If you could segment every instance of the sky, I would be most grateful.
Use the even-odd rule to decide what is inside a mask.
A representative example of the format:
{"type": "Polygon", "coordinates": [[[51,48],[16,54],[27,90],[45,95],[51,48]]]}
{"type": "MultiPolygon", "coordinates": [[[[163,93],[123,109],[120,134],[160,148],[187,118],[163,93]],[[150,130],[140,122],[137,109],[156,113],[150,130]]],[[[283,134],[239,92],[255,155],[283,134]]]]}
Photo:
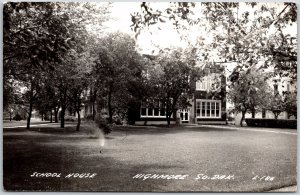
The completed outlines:
{"type": "MultiPolygon", "coordinates": [[[[154,45],[160,45],[158,46],[163,47],[179,46],[184,47],[185,45],[180,39],[179,34],[173,29],[173,25],[164,23],[163,30],[159,30],[150,34],[149,32],[145,31],[138,36],[137,42],[138,46],[142,51],[142,53],[146,53],[151,54],[153,50],[157,51],[157,47],[154,45]]],[[[107,32],[119,31],[130,34],[134,37],[135,33],[130,29],[131,21],[131,13],[137,12],[141,12],[140,2],[116,2],[112,4],[111,13],[111,17],[114,19],[109,21],[105,24],[108,27],[107,32]]],[[[162,8],[166,8],[169,4],[166,2],[161,2],[156,5],[162,8]]],[[[155,3],[151,5],[155,7],[155,3]]]]}

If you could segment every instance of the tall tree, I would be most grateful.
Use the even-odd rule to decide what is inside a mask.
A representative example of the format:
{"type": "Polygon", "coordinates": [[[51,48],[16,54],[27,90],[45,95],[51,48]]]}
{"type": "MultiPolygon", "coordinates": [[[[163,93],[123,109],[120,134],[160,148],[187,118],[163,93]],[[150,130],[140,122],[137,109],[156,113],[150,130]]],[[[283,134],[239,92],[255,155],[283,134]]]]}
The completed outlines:
{"type": "Polygon", "coordinates": [[[284,100],[283,98],[284,106],[284,111],[286,111],[289,119],[292,115],[293,116],[297,119],[297,95],[296,91],[292,91],[294,92],[288,92],[284,93],[284,100]]]}
{"type": "Polygon", "coordinates": [[[181,108],[185,108],[190,105],[189,100],[193,92],[193,89],[191,84],[199,80],[203,73],[200,68],[196,67],[195,60],[195,50],[192,48],[185,50],[179,49],[175,49],[171,52],[163,52],[157,57],[155,65],[152,70],[149,71],[151,84],[154,89],[155,94],[152,98],[159,99],[161,103],[165,106],[166,112],[166,118],[168,126],[170,126],[171,116],[175,117],[176,111],[181,108]]]}
{"type": "Polygon", "coordinates": [[[96,82],[98,85],[98,95],[101,97],[105,97],[104,100],[107,104],[106,106],[108,110],[109,119],[109,123],[113,123],[113,115],[117,113],[124,113],[128,109],[128,105],[126,105],[126,101],[129,102],[132,95],[129,94],[128,89],[128,83],[136,77],[141,71],[141,62],[140,64],[141,56],[137,52],[135,46],[135,41],[129,35],[118,32],[110,34],[109,35],[100,40],[101,46],[98,50],[98,57],[95,62],[94,73],[96,82]]]}
{"type": "Polygon", "coordinates": [[[268,110],[269,110],[274,114],[274,118],[277,120],[279,115],[284,111],[284,101],[282,95],[278,94],[280,93],[276,93],[274,94],[270,94],[267,103],[266,101],[266,106],[268,110]]]}
{"type": "Polygon", "coordinates": [[[243,126],[243,121],[247,112],[259,109],[265,109],[267,106],[268,98],[270,97],[271,91],[267,82],[268,77],[265,73],[261,73],[254,69],[249,69],[248,71],[244,71],[239,73],[239,79],[237,80],[234,79],[229,87],[228,96],[229,101],[234,104],[235,110],[242,113],[242,117],[240,121],[240,126],[243,126]]]}
{"type": "Polygon", "coordinates": [[[69,106],[74,109],[77,115],[77,125],[76,130],[78,131],[80,130],[81,120],[81,110],[83,103],[83,98],[84,98],[83,94],[86,89],[87,91],[89,84],[90,86],[90,81],[89,77],[91,74],[92,69],[93,65],[92,59],[89,56],[89,51],[86,51],[81,53],[77,53],[73,56],[72,63],[71,62],[73,69],[69,72],[70,76],[69,74],[67,81],[68,85],[67,97],[68,95],[69,106]]]}

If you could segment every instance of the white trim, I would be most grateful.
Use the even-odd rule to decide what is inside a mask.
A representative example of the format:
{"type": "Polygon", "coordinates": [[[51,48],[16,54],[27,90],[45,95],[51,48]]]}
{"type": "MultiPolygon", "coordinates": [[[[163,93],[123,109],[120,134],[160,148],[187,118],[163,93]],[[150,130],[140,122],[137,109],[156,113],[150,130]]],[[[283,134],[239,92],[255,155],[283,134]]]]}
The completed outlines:
{"type": "Polygon", "coordinates": [[[196,99],[196,117],[197,119],[204,118],[219,118],[217,119],[221,118],[221,100],[202,99],[196,99]],[[215,114],[214,114],[215,116],[212,116],[211,102],[214,102],[215,104],[215,114]],[[202,116],[202,102],[205,102],[205,116],[202,116]],[[210,103],[209,106],[210,104],[210,109],[209,116],[207,116],[208,111],[207,109],[207,105],[208,101],[210,103]],[[217,108],[216,103],[219,103],[219,116],[216,116],[216,115],[217,108]],[[199,115],[201,116],[198,116],[198,111],[199,109],[200,111],[199,115]],[[200,104],[198,109],[198,103],[200,104]]]}
{"type": "MultiPolygon", "coordinates": [[[[166,118],[166,116],[149,116],[141,115],[140,118],[166,118]]],[[[171,117],[172,117],[172,116],[171,115],[171,117]]]]}

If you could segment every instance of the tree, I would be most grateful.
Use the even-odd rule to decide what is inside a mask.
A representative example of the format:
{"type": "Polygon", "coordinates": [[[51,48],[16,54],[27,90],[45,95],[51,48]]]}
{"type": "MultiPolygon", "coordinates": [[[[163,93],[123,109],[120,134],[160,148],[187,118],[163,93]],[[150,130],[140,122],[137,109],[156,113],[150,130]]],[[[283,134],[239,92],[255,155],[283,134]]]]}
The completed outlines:
{"type": "Polygon", "coordinates": [[[36,77],[29,75],[29,80],[28,84],[26,81],[25,85],[27,90],[23,94],[23,98],[21,98],[25,101],[23,102],[26,106],[27,104],[27,124],[26,128],[29,129],[30,127],[30,125],[32,113],[34,106],[35,105],[38,98],[38,94],[40,90],[41,77],[36,77]]]}
{"type": "Polygon", "coordinates": [[[38,92],[36,101],[34,107],[42,116],[42,120],[43,120],[43,116],[48,114],[49,112],[50,114],[50,121],[52,124],[53,120],[53,113],[54,115],[54,122],[58,124],[58,113],[60,102],[59,103],[58,91],[52,80],[48,79],[50,78],[54,78],[49,76],[51,75],[45,75],[47,76],[43,77],[39,87],[41,88],[38,92]]]}
{"type": "Polygon", "coordinates": [[[113,122],[113,115],[117,113],[126,113],[128,108],[128,103],[132,97],[128,90],[129,82],[133,81],[140,75],[142,70],[141,61],[141,56],[137,52],[135,46],[135,41],[129,35],[118,32],[110,34],[99,41],[101,46],[98,50],[98,56],[95,62],[95,66],[93,71],[97,85],[98,91],[98,96],[102,98],[107,108],[109,117],[108,122],[111,123],[113,122]]]}
{"type": "Polygon", "coordinates": [[[284,111],[286,111],[288,115],[288,118],[290,118],[290,116],[294,116],[297,120],[297,95],[296,91],[292,92],[285,92],[283,96],[284,111]]]}
{"type": "Polygon", "coordinates": [[[275,94],[270,95],[268,99],[267,105],[267,109],[271,111],[272,111],[273,115],[274,113],[274,117],[277,121],[279,115],[284,111],[284,102],[283,98],[279,93],[275,93],[275,94]]]}
{"type": "MultiPolygon", "coordinates": [[[[76,70],[77,74],[74,74],[70,76],[69,81],[69,88],[67,94],[69,102],[69,106],[74,109],[77,114],[77,124],[76,131],[80,131],[81,120],[81,116],[80,112],[81,112],[83,98],[83,94],[84,90],[86,90],[89,83],[88,74],[90,73],[91,69],[86,66],[85,70],[76,70]]],[[[82,58],[80,61],[80,58],[73,63],[78,65],[73,68],[79,67],[82,68],[82,64],[80,67],[79,65],[83,62],[81,60],[84,60],[86,64],[87,63],[89,62],[87,57],[82,58]]]]}
{"type": "Polygon", "coordinates": [[[63,25],[64,18],[52,13],[55,5],[56,4],[48,3],[29,3],[25,2],[19,3],[9,2],[4,5],[4,76],[4,86],[7,85],[7,80],[17,80],[24,83],[28,88],[25,97],[28,107],[27,128],[30,128],[30,120],[33,107],[37,97],[37,91],[39,83],[39,79],[44,72],[53,70],[52,62],[59,62],[60,60],[59,54],[63,54],[65,50],[65,37],[60,36],[60,37],[55,34],[62,33],[67,36],[66,28],[63,25]],[[62,20],[59,23],[58,20],[62,20]]]}
{"type": "Polygon", "coordinates": [[[229,87],[228,96],[229,101],[233,103],[236,111],[242,112],[242,117],[240,123],[241,126],[247,112],[256,109],[261,109],[265,108],[267,102],[268,97],[270,97],[270,91],[268,83],[266,82],[268,78],[266,74],[261,73],[255,69],[248,71],[239,73],[239,79],[233,81],[229,87]]]}
{"type": "Polygon", "coordinates": [[[91,65],[89,59],[85,57],[85,52],[80,53],[75,50],[70,50],[66,55],[62,64],[55,70],[56,74],[53,76],[57,82],[53,83],[57,89],[59,100],[60,106],[59,104],[60,110],[60,118],[61,128],[64,128],[65,124],[65,115],[68,108],[72,108],[76,111],[78,118],[78,122],[76,130],[79,131],[81,120],[80,114],[82,103],[82,95],[83,91],[87,88],[88,80],[87,76],[91,69],[91,65]]]}
{"type": "MultiPolygon", "coordinates": [[[[32,108],[36,100],[33,94],[37,93],[34,81],[42,76],[49,78],[54,75],[58,77],[60,82],[65,80],[63,71],[67,70],[71,65],[65,62],[69,60],[64,59],[71,51],[81,53],[85,47],[87,33],[86,28],[92,24],[100,28],[103,22],[107,20],[108,5],[104,5],[95,9],[93,5],[89,3],[34,2],[9,2],[4,5],[4,82],[5,90],[9,91],[11,88],[8,81],[15,80],[23,82],[29,87],[27,97],[29,98],[28,119],[27,127],[30,128],[30,120],[32,108]],[[69,66],[64,68],[62,66],[69,66]]],[[[63,83],[58,84],[54,82],[50,84],[59,90],[63,119],[67,103],[67,86],[63,83]]],[[[53,105],[54,109],[57,123],[58,105],[53,105]]],[[[64,120],[61,120],[61,126],[64,127],[64,120]]],[[[57,96],[57,90],[54,90],[57,96]]],[[[7,102],[5,98],[5,106],[7,102]]]]}
{"type": "Polygon", "coordinates": [[[155,65],[151,71],[149,71],[151,84],[154,89],[155,95],[151,98],[157,99],[165,106],[166,112],[166,118],[168,126],[170,126],[171,116],[176,114],[176,111],[181,108],[185,108],[190,105],[189,100],[193,92],[191,84],[197,81],[201,77],[201,72],[199,68],[195,67],[195,50],[191,48],[186,50],[178,49],[169,52],[165,52],[160,54],[155,61],[155,65]]]}

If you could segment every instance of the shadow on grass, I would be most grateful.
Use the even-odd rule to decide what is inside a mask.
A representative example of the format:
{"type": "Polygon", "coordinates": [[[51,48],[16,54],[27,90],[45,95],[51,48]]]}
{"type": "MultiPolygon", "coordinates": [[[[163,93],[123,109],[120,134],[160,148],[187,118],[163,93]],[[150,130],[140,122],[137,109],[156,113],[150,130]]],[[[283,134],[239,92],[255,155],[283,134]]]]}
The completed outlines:
{"type": "Polygon", "coordinates": [[[170,134],[186,132],[200,132],[198,133],[205,132],[233,132],[238,130],[232,129],[222,128],[208,127],[204,127],[198,126],[194,127],[178,126],[167,128],[169,127],[161,127],[153,126],[157,128],[153,128],[146,126],[135,127],[133,128],[130,126],[116,126],[113,128],[113,132],[121,132],[135,135],[158,134],[170,134]]]}
{"type": "Polygon", "coordinates": [[[35,126],[28,129],[24,128],[26,127],[18,128],[4,128],[3,131],[4,133],[17,132],[31,132],[48,133],[58,134],[65,133],[75,133],[76,131],[75,127],[73,126],[68,126],[64,128],[49,126],[35,126]]]}
{"type": "MultiPolygon", "coordinates": [[[[130,150],[137,150],[137,153],[131,153],[131,155],[138,155],[139,150],[144,151],[153,152],[151,145],[133,141],[140,139],[139,135],[126,143],[128,150],[121,144],[117,144],[113,142],[107,144],[106,150],[100,154],[99,149],[96,145],[97,140],[91,139],[83,132],[76,132],[71,129],[69,133],[65,134],[59,129],[43,127],[20,133],[4,133],[3,139],[4,154],[3,152],[4,178],[4,186],[6,190],[13,191],[122,191],[130,192],[135,191],[151,192],[152,191],[163,191],[167,189],[171,191],[176,187],[180,190],[204,190],[203,186],[207,185],[212,189],[236,189],[237,185],[243,189],[250,189],[257,188],[258,184],[252,184],[245,188],[246,183],[236,180],[231,183],[211,183],[210,181],[193,183],[186,181],[186,183],[176,183],[176,181],[160,180],[147,180],[145,181],[132,179],[133,175],[140,174],[154,173],[161,174],[174,174],[167,171],[173,170],[175,172],[185,169],[189,170],[190,166],[176,162],[172,163],[168,160],[163,163],[159,163],[161,155],[154,155],[153,162],[146,158],[136,158],[130,155],[130,150]],[[70,173],[98,173],[94,179],[63,178],[39,178],[29,177],[35,172],[43,172],[62,173],[63,176],[70,173]],[[131,158],[140,159],[133,162],[131,158]],[[45,129],[41,131],[37,131],[36,129],[45,129]]],[[[221,136],[220,143],[226,143],[219,151],[213,146],[217,146],[218,140],[212,143],[211,134],[207,134],[202,141],[197,138],[193,139],[190,145],[182,144],[178,147],[185,148],[190,147],[190,153],[186,153],[187,157],[196,153],[200,153],[196,159],[212,159],[216,158],[216,163],[207,166],[219,168],[223,166],[223,160],[228,160],[220,154],[228,154],[229,157],[239,154],[236,159],[248,162],[252,159],[259,157],[256,153],[249,156],[249,144],[244,144],[232,145],[221,136]],[[199,151],[191,150],[196,145],[202,146],[202,150],[199,151]],[[210,144],[205,147],[205,139],[208,139],[210,144]],[[239,149],[237,152],[233,148],[239,149]],[[206,148],[207,152],[203,152],[206,148]]],[[[228,129],[202,127],[192,128],[183,127],[171,128],[132,128],[124,126],[115,126],[113,132],[108,136],[115,139],[120,136],[137,134],[138,135],[169,134],[187,132],[200,132],[191,134],[193,138],[203,132],[216,132],[216,134],[221,131],[228,132],[228,129]]],[[[259,156],[267,158],[269,152],[263,147],[268,145],[272,142],[272,138],[268,137],[261,141],[264,152],[259,156]]],[[[273,165],[268,163],[273,161],[279,164],[281,156],[271,155],[271,159],[265,162],[262,171],[273,165]]],[[[179,154],[174,150],[168,151],[161,153],[172,156],[175,159],[184,156],[185,150],[179,154]]],[[[283,172],[285,173],[289,172],[294,173],[296,169],[294,166],[284,164],[286,168],[283,172]]],[[[173,143],[171,139],[175,136],[170,139],[162,138],[159,143],[173,143]]],[[[202,161],[199,165],[204,166],[208,161],[202,161]]],[[[263,184],[267,187],[274,184],[263,184]]],[[[283,178],[288,183],[290,179],[283,178]]],[[[189,160],[184,161],[189,165],[189,160]]],[[[235,165],[233,169],[239,169],[235,165]]],[[[257,171],[261,167],[257,166],[257,171]]],[[[273,149],[272,151],[281,151],[273,149]]],[[[279,141],[275,143],[283,143],[279,141]]]]}
{"type": "MultiPolygon", "coordinates": [[[[160,134],[170,134],[186,132],[212,132],[217,131],[215,132],[237,131],[234,129],[220,128],[212,127],[190,126],[192,127],[182,126],[176,126],[168,127],[163,125],[161,126],[114,126],[112,130],[112,133],[117,132],[135,135],[160,134]]],[[[56,126],[36,126],[29,128],[31,129],[21,128],[10,128],[8,129],[4,128],[2,132],[7,133],[24,132],[25,135],[28,132],[34,132],[57,135],[64,134],[82,134],[89,133],[82,126],[80,131],[76,131],[76,128],[74,123],[69,123],[74,125],[70,126],[66,126],[65,128],[61,128],[56,126]]]]}
{"type": "MultiPolygon", "coordinates": [[[[138,166],[117,160],[105,154],[99,154],[99,148],[81,148],[75,145],[56,145],[56,140],[52,138],[53,145],[49,146],[41,139],[35,142],[24,139],[20,142],[16,142],[12,139],[8,140],[5,136],[4,140],[3,167],[4,189],[8,191],[152,191],[166,185],[168,181],[164,180],[157,180],[148,182],[132,179],[133,176],[140,173],[146,173],[150,169],[161,170],[161,173],[168,173],[162,170],[173,168],[181,168],[171,165],[163,165],[156,163],[138,166]],[[94,179],[65,178],[68,173],[98,173],[94,179]],[[30,177],[34,172],[45,173],[62,173],[60,178],[44,178],[30,177]]],[[[65,138],[65,141],[70,141],[69,138],[65,138]]]]}

